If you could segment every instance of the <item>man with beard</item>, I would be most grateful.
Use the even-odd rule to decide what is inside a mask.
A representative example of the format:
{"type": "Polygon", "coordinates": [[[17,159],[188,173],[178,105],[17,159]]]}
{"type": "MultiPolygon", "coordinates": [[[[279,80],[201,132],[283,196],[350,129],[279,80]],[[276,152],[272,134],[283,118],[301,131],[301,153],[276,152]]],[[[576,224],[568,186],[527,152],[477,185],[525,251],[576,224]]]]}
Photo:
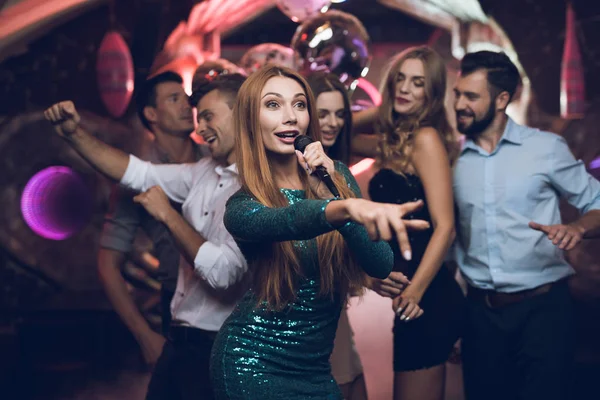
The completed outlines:
{"type": "Polygon", "coordinates": [[[566,281],[574,272],[562,256],[563,251],[572,249],[584,238],[598,236],[600,228],[600,183],[587,173],[583,162],[575,160],[564,139],[558,135],[519,125],[506,115],[506,108],[514,94],[520,79],[518,70],[504,53],[483,51],[466,55],[461,62],[461,72],[455,87],[455,107],[458,130],[467,137],[454,171],[454,192],[458,211],[457,224],[456,260],[468,285],[467,324],[462,344],[465,391],[468,399],[566,399],[567,395],[574,338],[572,302],[566,281]],[[561,197],[580,210],[582,217],[569,224],[562,224],[558,205],[561,197]]]}
{"type": "Polygon", "coordinates": [[[208,145],[211,156],[192,164],[150,164],[101,142],[79,126],[80,117],[71,101],[57,103],[45,111],[45,116],[54,126],[57,133],[99,171],[124,186],[142,193],[133,198],[152,216],[167,227],[183,256],[179,268],[176,291],[171,304],[172,320],[165,345],[154,369],[147,395],[147,400],[172,399],[212,399],[213,395],[209,377],[209,360],[214,337],[247,287],[246,282],[247,263],[234,240],[225,228],[223,222],[226,200],[240,188],[233,149],[234,141],[232,109],[237,94],[245,78],[238,74],[228,74],[206,81],[192,93],[192,101],[198,108],[198,133],[208,145]],[[183,218],[171,205],[168,199],[182,204],[183,218]]]}

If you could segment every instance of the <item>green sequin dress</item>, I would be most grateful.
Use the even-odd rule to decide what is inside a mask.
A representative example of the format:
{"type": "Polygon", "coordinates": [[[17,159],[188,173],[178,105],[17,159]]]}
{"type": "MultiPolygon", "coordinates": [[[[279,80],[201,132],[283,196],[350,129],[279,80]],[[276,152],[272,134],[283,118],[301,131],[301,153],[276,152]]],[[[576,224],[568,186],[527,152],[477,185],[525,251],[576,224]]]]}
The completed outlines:
{"type": "MultiPolygon", "coordinates": [[[[232,234],[250,264],[259,252],[269,251],[271,242],[293,240],[303,269],[303,277],[300,278],[296,300],[281,311],[268,311],[263,305],[257,306],[254,292],[249,290],[223,325],[216,338],[213,348],[211,362],[211,373],[216,399],[281,400],[342,399],[342,395],[331,375],[329,360],[342,306],[342,299],[319,296],[320,282],[316,237],[334,229],[326,220],[324,210],[330,200],[305,200],[305,191],[281,189],[290,206],[279,208],[268,208],[241,191],[231,197],[227,205],[224,221],[227,228],[232,234]]],[[[339,229],[357,261],[370,276],[386,278],[393,268],[393,252],[386,242],[372,242],[361,225],[349,223],[339,229]]],[[[348,168],[341,163],[336,163],[336,169],[345,176],[350,188],[360,197],[360,191],[348,168]]]]}

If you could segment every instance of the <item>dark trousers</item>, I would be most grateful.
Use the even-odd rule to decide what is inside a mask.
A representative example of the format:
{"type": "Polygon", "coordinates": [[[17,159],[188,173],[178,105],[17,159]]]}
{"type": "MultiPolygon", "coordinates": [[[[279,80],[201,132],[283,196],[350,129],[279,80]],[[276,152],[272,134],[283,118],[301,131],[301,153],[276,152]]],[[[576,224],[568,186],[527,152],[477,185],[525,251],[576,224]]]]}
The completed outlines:
{"type": "Polygon", "coordinates": [[[174,290],[166,289],[164,285],[161,287],[160,296],[161,320],[161,328],[163,336],[167,337],[168,335],[169,328],[171,324],[171,313],[170,304],[172,299],[174,295],[174,290]]]}
{"type": "Polygon", "coordinates": [[[553,400],[561,400],[568,399],[568,388],[571,381],[572,360],[574,348],[574,326],[572,301],[566,280],[554,284],[548,292],[500,308],[491,308],[480,298],[467,297],[467,324],[462,342],[462,351],[465,392],[467,400],[532,400],[536,399],[553,400]]]}
{"type": "Polygon", "coordinates": [[[173,328],[171,328],[168,339],[154,369],[148,388],[146,400],[212,400],[214,397],[209,375],[209,368],[210,356],[215,334],[192,328],[178,328],[180,334],[172,335],[173,328]],[[187,330],[188,334],[181,334],[182,329],[187,330]]]}

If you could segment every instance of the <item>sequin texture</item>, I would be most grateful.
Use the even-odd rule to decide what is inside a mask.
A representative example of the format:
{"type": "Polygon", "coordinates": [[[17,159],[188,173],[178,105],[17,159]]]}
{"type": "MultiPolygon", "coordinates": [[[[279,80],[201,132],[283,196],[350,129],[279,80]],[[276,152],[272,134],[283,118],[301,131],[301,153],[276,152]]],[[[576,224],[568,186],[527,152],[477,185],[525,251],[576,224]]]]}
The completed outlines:
{"type": "MultiPolygon", "coordinates": [[[[281,311],[268,311],[265,305],[257,305],[254,291],[248,291],[224,324],[216,338],[211,359],[211,376],[217,399],[303,399],[343,399],[331,375],[329,361],[342,304],[338,295],[333,299],[319,295],[320,283],[316,236],[334,230],[326,220],[324,211],[330,200],[306,200],[304,191],[281,189],[290,206],[275,209],[265,207],[240,191],[228,201],[225,223],[251,265],[258,252],[269,250],[272,241],[293,240],[303,271],[303,277],[299,278],[296,300],[281,311]]],[[[369,260],[364,267],[368,273],[383,276],[390,273],[394,258],[388,244],[381,242],[371,242],[361,225],[349,224],[339,230],[356,254],[360,254],[359,260],[369,260]]],[[[339,163],[335,166],[344,175],[358,194],[358,188],[347,167],[339,163]]]]}

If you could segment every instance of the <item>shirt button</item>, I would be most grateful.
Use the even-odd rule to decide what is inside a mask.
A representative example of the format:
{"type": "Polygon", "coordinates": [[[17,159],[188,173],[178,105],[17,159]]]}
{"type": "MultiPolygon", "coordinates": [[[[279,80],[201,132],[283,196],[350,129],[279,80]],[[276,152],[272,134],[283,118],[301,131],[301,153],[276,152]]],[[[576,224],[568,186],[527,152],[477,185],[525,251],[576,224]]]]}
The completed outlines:
{"type": "Polygon", "coordinates": [[[222,182],[220,185],[219,183],[219,187],[222,187],[223,186],[222,182]]]}
{"type": "Polygon", "coordinates": [[[207,216],[208,214],[208,212],[205,212],[204,215],[207,216]]]}

